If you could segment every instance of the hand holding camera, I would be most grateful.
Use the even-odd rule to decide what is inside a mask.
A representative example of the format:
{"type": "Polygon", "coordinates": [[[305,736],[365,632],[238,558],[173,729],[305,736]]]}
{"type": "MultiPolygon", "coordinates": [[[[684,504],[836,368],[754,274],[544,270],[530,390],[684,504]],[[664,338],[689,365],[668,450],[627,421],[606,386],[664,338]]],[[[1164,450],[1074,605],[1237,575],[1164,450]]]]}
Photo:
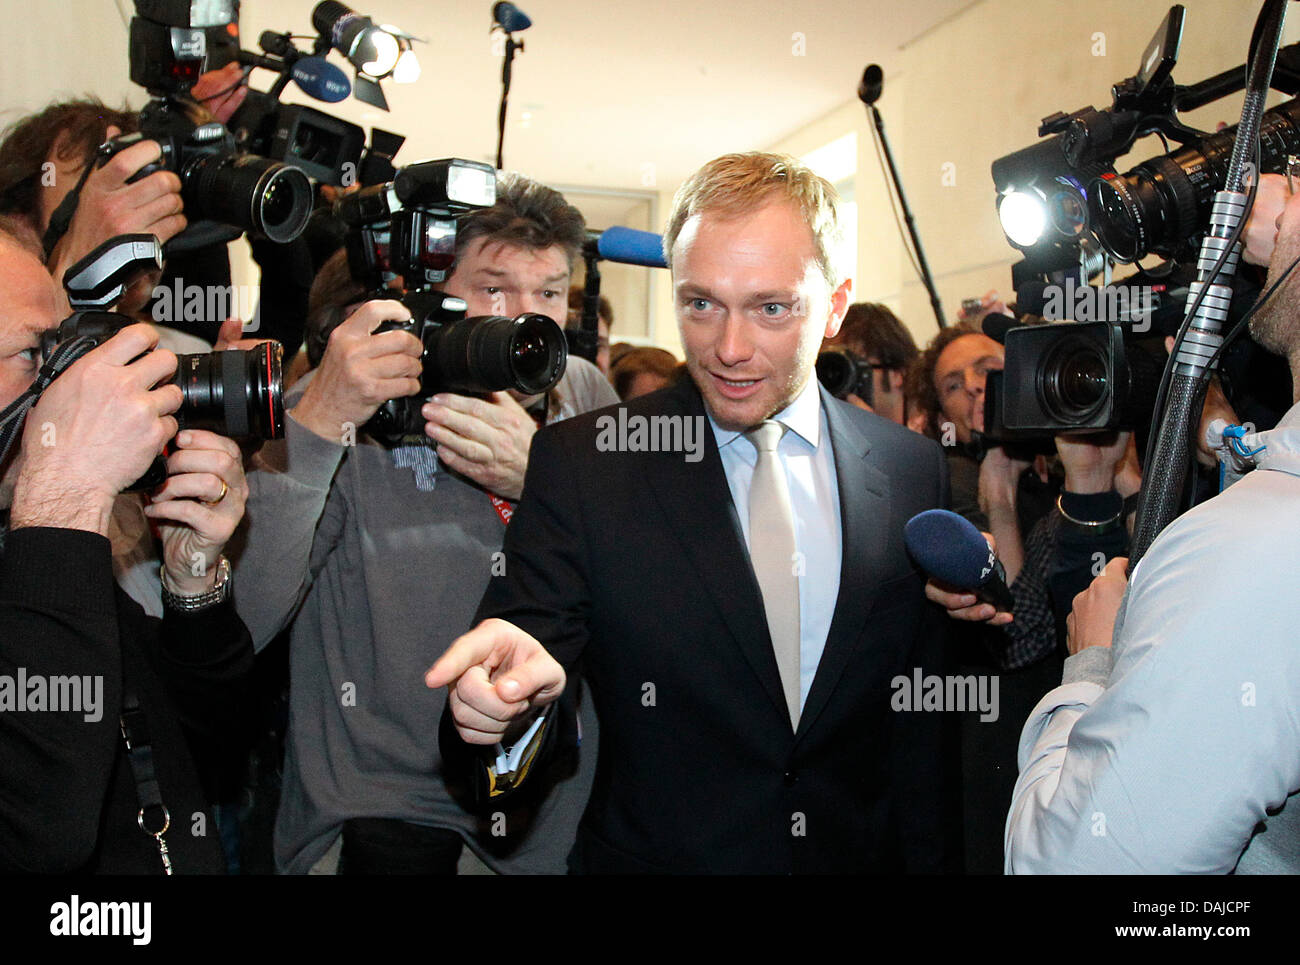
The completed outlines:
{"type": "MultiPolygon", "coordinates": [[[[92,169],[81,190],[75,213],[67,232],[53,249],[51,270],[56,283],[61,284],[66,270],[110,239],[123,235],[140,233],[156,235],[163,244],[186,227],[186,220],[182,213],[181,182],[175,173],[159,169],[136,181],[135,176],[143,168],[158,161],[161,156],[161,147],[152,140],[142,140],[117,153],[105,165],[92,169]]],[[[108,140],[119,136],[118,128],[109,126],[108,140]]]]}
{"type": "Polygon", "coordinates": [[[105,535],[113,500],[142,476],[177,429],[176,413],[183,401],[182,389],[165,381],[176,371],[177,359],[170,351],[156,349],[157,331],[145,324],[135,324],[123,329],[71,365],[43,393],[27,418],[22,441],[22,466],[15,489],[11,526],[46,526],[81,529],[105,535]]]}
{"type": "Polygon", "coordinates": [[[426,436],[438,443],[437,456],[447,467],[458,472],[503,498],[517,500],[522,494],[531,441],[537,426],[526,410],[506,392],[493,392],[486,399],[450,394],[439,394],[423,407],[421,414],[429,420],[425,428],[426,436]]]}
{"type": "Polygon", "coordinates": [[[242,518],[248,493],[239,446],[229,438],[205,430],[185,430],[176,435],[176,448],[167,459],[168,479],[153,495],[144,512],[150,518],[159,521],[163,548],[164,579],[170,591],[181,596],[196,596],[210,589],[215,581],[220,554],[242,518]]]}
{"type": "Polygon", "coordinates": [[[390,399],[414,395],[420,391],[422,344],[405,329],[372,334],[384,321],[409,321],[411,312],[395,300],[375,300],[366,303],[332,331],[320,366],[292,414],[297,421],[322,438],[340,442],[347,424],[358,429],[373,416],[381,404],[390,399]]]}

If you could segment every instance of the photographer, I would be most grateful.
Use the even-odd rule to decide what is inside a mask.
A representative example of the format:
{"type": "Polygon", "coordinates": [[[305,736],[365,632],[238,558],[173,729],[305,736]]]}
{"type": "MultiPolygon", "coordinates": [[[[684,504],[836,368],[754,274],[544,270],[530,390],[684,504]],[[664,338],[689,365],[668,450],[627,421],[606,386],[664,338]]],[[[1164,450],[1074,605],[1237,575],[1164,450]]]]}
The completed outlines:
{"type": "MultiPolygon", "coordinates": [[[[419,392],[421,342],[404,330],[372,334],[382,321],[411,316],[401,302],[367,301],[329,332],[318,367],[293,387],[285,439],[263,447],[251,473],[247,544],[238,562],[250,585],[240,604],[261,647],[297,614],[291,636],[291,708],[282,802],[276,826],[276,866],[288,873],[308,872],[341,836],[341,873],[454,873],[464,839],[500,870],[561,872],[590,783],[594,715],[586,714],[582,770],[543,801],[529,835],[527,815],[503,811],[504,828],[483,826],[457,803],[442,769],[436,740],[445,697],[422,686],[423,670],[473,619],[474,608],[500,559],[506,526],[520,492],[536,422],[528,409],[544,403],[549,422],[617,401],[597,368],[570,356],[564,377],[546,399],[517,399],[502,391],[483,399],[441,393],[423,406],[424,437],[407,437],[390,450],[362,429],[383,401],[419,392]]],[[[541,313],[563,319],[571,268],[585,238],[583,217],[556,192],[520,176],[502,175],[494,206],[465,215],[458,224],[454,269],[441,288],[466,301],[470,315],[541,313]]],[[[360,293],[340,279],[341,261],[328,262],[317,285],[330,290],[339,316],[348,312],[360,293]]],[[[313,296],[313,319],[327,308],[319,290],[313,296]]],[[[308,333],[307,351],[318,354],[321,343],[308,333]]]]}
{"type": "MultiPolygon", "coordinates": [[[[1295,580],[1300,567],[1300,405],[1293,406],[1273,431],[1249,435],[1257,467],[1225,492],[1176,519],[1160,534],[1126,582],[1124,559],[1115,559],[1076,601],[1068,622],[1069,650],[1061,685],[1044,697],[1026,723],[1021,740],[1020,774],[1006,829],[1006,869],[1010,872],[1271,873],[1300,871],[1300,754],[1300,663],[1295,645],[1295,580]]],[[[1288,358],[1293,377],[1300,374],[1300,285],[1294,272],[1251,321],[1251,333],[1264,348],[1288,358]]],[[[1287,201],[1269,263],[1270,285],[1300,256],[1300,200],[1287,201]]]]}
{"type": "Polygon", "coordinates": [[[907,400],[904,390],[906,373],[920,353],[910,333],[898,318],[883,304],[862,302],[850,305],[840,330],[834,338],[824,340],[822,349],[839,348],[856,354],[871,367],[872,403],[869,407],[857,394],[850,394],[846,401],[872,411],[899,424],[907,424],[907,400]]]}
{"type": "MultiPolygon", "coordinates": [[[[0,213],[13,215],[39,239],[47,233],[53,216],[93,160],[100,143],[138,129],[135,113],[111,109],[94,99],[57,103],[10,126],[0,144],[0,213]]],[[[146,140],[119,153],[104,166],[92,169],[81,189],[76,212],[47,260],[62,304],[62,278],[67,269],[110,238],[129,233],[152,233],[164,244],[187,225],[182,210],[180,178],[168,171],[158,171],[132,184],[127,182],[139,169],[160,158],[159,144],[146,140]]],[[[134,301],[119,307],[128,313],[144,305],[155,278],[133,289],[134,301]]]]}
{"type": "MultiPolygon", "coordinates": [[[[234,611],[222,548],[242,516],[246,487],[235,443],[207,431],[182,431],[167,462],[169,477],[144,512],[159,524],[163,548],[163,618],[151,619],[114,584],[107,532],[116,495],[141,477],[176,430],[181,391],[167,382],[177,363],[148,326],[132,324],[77,360],[49,384],[27,416],[22,441],[0,468],[0,537],[0,618],[6,629],[1,645],[0,770],[10,777],[0,805],[0,871],[32,873],[221,873],[225,864],[190,752],[192,740],[219,741],[235,724],[231,716],[254,655],[247,631],[234,611]],[[123,727],[135,742],[128,752],[123,727]],[[147,833],[136,823],[141,808],[147,833]]],[[[37,373],[38,336],[58,323],[58,292],[40,260],[6,237],[0,239],[0,406],[9,406],[25,392],[37,373]]]]}

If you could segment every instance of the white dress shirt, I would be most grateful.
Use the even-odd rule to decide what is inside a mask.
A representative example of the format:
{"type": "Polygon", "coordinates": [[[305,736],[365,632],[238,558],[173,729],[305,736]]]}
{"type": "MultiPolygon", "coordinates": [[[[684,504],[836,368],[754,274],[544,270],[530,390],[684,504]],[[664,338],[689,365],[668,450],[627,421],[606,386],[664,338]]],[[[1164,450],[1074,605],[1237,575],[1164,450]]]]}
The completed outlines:
{"type": "MultiPolygon", "coordinates": [[[[831,441],[816,378],[812,378],[792,403],[771,418],[788,427],[776,450],[786,477],[794,519],[796,549],[806,565],[799,579],[800,630],[800,706],[805,705],[826,641],[838,595],[842,547],[838,488],[831,441]]],[[[746,544],[750,548],[749,495],[757,455],[755,447],[742,433],[720,427],[709,417],[746,544]]]]}

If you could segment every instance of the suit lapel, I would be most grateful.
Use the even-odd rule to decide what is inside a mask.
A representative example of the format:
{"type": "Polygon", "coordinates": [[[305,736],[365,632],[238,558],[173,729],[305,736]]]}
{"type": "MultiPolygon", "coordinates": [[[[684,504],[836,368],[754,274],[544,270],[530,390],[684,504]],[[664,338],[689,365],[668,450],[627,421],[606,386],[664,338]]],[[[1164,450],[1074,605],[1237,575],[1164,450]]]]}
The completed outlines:
{"type": "Polygon", "coordinates": [[[761,596],[746,549],[715,438],[706,416],[702,399],[690,379],[683,379],[679,386],[665,393],[665,413],[704,418],[705,451],[702,460],[688,464],[679,453],[661,453],[647,461],[647,481],[700,580],[718,607],[732,637],[782,717],[787,715],[785,699],[765,617],[761,596]]]}
{"type": "Polygon", "coordinates": [[[826,705],[861,634],[865,621],[877,595],[886,546],[881,533],[889,521],[891,505],[887,478],[866,460],[871,444],[835,399],[819,386],[831,436],[839,497],[842,544],[839,591],[823,654],[801,716],[797,737],[806,734],[826,705]]]}

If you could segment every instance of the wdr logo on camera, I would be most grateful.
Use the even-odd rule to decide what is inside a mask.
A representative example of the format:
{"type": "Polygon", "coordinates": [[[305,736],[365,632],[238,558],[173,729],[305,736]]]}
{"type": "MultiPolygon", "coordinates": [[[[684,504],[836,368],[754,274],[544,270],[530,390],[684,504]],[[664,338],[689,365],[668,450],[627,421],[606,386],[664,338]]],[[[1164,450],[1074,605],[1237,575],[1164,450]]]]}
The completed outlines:
{"type": "Polygon", "coordinates": [[[1044,302],[1042,316],[1046,321],[1111,322],[1129,325],[1134,333],[1140,334],[1150,330],[1156,301],[1154,290],[1148,286],[1112,285],[1104,286],[1078,285],[1069,277],[1064,285],[1049,285],[1044,288],[1044,302]]]}

